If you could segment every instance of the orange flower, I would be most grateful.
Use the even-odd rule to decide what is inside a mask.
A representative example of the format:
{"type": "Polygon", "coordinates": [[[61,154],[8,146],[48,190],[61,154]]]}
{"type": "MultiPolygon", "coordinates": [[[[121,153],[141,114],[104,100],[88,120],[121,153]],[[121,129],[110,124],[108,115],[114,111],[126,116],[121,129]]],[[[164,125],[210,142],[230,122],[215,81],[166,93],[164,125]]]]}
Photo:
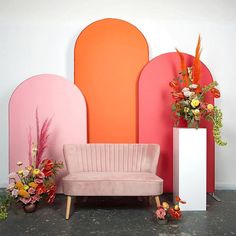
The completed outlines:
{"type": "Polygon", "coordinates": [[[30,182],[28,185],[33,188],[36,189],[38,185],[38,184],[34,182],[30,182]]]}
{"type": "Polygon", "coordinates": [[[178,92],[177,94],[177,92],[173,92],[172,95],[172,97],[176,100],[183,99],[184,98],[184,94],[182,92],[178,92]]]}
{"type": "Polygon", "coordinates": [[[23,183],[19,181],[20,182],[16,182],[15,187],[18,189],[23,189],[24,187],[23,183]]]}
{"type": "Polygon", "coordinates": [[[169,82],[169,86],[175,90],[176,91],[177,90],[179,86],[178,85],[178,81],[176,80],[171,80],[173,81],[169,82]]]}
{"type": "Polygon", "coordinates": [[[22,189],[20,189],[18,193],[18,195],[25,198],[29,198],[30,196],[30,195],[26,190],[22,189]]]}
{"type": "Polygon", "coordinates": [[[213,95],[215,98],[219,98],[221,95],[219,90],[215,88],[213,88],[210,90],[213,95]]]}

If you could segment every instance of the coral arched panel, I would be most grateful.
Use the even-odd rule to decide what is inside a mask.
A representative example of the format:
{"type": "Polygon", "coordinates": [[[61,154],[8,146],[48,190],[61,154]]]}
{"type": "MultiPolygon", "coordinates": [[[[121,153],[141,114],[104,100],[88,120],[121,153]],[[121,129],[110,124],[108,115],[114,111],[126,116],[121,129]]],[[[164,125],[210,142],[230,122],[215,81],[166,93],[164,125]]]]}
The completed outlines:
{"type": "MultiPolygon", "coordinates": [[[[28,139],[30,130],[31,128],[32,140],[35,144],[37,142],[36,135],[36,118],[35,120],[36,108],[38,110],[40,125],[41,127],[43,121],[48,118],[52,118],[51,124],[49,130],[48,146],[45,153],[45,157],[54,159],[55,160],[62,160],[65,165],[63,154],[63,144],[70,143],[87,143],[87,137],[86,104],[82,94],[78,88],[71,82],[57,75],[37,75],[26,80],[17,87],[13,93],[10,100],[9,105],[9,163],[10,171],[14,171],[17,169],[16,162],[21,161],[26,165],[28,165],[28,154],[29,150],[28,139]]],[[[63,169],[58,176],[58,181],[66,172],[66,168],[63,169]]],[[[61,186],[59,181],[58,192],[61,192],[61,186]]]]}
{"type": "Polygon", "coordinates": [[[129,143],[133,143],[137,141],[137,133],[138,129],[137,118],[137,86],[139,75],[143,67],[148,61],[148,46],[146,40],[140,31],[134,26],[124,21],[117,19],[105,19],[94,22],[83,30],[76,41],[74,55],[74,62],[75,84],[80,88],[86,99],[88,111],[88,138],[89,142],[116,143],[122,142],[129,143]]]}
{"type": "MultiPolygon", "coordinates": [[[[171,91],[168,84],[174,78],[176,78],[180,69],[180,63],[177,53],[167,53],[159,56],[150,61],[144,68],[140,76],[139,85],[139,143],[159,143],[161,148],[158,170],[158,174],[164,179],[164,192],[173,192],[173,121],[171,117],[171,110],[172,98],[170,93],[171,91]]],[[[212,128],[209,122],[205,121],[201,123],[201,127],[207,127],[207,192],[214,192],[214,175],[215,177],[214,168],[214,140],[212,134],[212,128]]],[[[213,81],[211,74],[206,66],[201,62],[201,85],[207,84],[213,81]]],[[[193,56],[187,54],[183,54],[187,63],[187,66],[191,66],[193,61],[193,56]]],[[[214,104],[213,98],[208,97],[207,102],[214,104]]],[[[193,145],[193,153],[194,151],[194,143],[193,145]]]]}

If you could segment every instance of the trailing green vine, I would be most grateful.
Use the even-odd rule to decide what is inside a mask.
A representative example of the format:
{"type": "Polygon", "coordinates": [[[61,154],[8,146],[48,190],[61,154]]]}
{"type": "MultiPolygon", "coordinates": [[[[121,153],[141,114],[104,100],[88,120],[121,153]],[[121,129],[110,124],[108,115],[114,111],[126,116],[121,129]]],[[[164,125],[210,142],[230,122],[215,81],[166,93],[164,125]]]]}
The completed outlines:
{"type": "Polygon", "coordinates": [[[223,141],[222,141],[220,129],[223,127],[222,124],[222,116],[223,118],[222,111],[220,109],[215,106],[214,107],[213,125],[213,134],[215,141],[218,145],[223,146],[227,145],[227,142],[223,141]]]}

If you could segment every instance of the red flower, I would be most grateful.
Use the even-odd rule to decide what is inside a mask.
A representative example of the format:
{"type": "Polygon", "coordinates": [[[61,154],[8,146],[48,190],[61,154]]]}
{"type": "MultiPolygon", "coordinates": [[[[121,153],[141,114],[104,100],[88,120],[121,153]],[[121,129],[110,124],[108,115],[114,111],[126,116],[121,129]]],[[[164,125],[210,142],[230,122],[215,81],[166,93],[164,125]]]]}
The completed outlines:
{"type": "Polygon", "coordinates": [[[178,85],[178,81],[176,80],[171,80],[173,81],[169,82],[169,86],[175,90],[176,92],[178,90],[179,86],[178,85]]]}
{"type": "Polygon", "coordinates": [[[45,186],[43,184],[39,184],[36,189],[36,193],[37,195],[41,195],[42,194],[47,192],[45,191],[47,191],[45,186]]]}
{"type": "Polygon", "coordinates": [[[44,159],[42,163],[43,165],[45,170],[47,170],[47,171],[52,169],[54,165],[53,161],[49,160],[50,159],[45,159],[45,161],[44,159]]]}
{"type": "Polygon", "coordinates": [[[219,90],[215,88],[213,88],[210,90],[213,95],[215,98],[219,98],[221,95],[219,90]]]}
{"type": "Polygon", "coordinates": [[[179,220],[180,219],[182,215],[180,210],[177,211],[172,208],[169,209],[169,215],[170,213],[171,217],[177,220],[179,220]]]}
{"type": "Polygon", "coordinates": [[[48,203],[53,203],[55,199],[56,185],[54,184],[52,184],[47,191],[48,195],[48,200],[47,198],[48,203]]]}
{"type": "Polygon", "coordinates": [[[184,94],[181,92],[174,92],[173,91],[172,96],[175,100],[179,100],[184,98],[184,94]]]}
{"type": "Polygon", "coordinates": [[[51,170],[47,170],[43,169],[43,174],[44,172],[45,177],[49,177],[52,176],[53,172],[51,170]]]}

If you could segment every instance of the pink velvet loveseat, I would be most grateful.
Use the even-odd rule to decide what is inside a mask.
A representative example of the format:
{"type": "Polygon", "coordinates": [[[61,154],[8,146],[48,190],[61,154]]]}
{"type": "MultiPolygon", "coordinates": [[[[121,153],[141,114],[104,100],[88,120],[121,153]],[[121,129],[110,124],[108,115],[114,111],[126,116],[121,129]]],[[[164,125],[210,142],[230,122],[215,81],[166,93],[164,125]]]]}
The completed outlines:
{"type": "Polygon", "coordinates": [[[159,157],[160,149],[159,144],[82,144],[78,145],[68,144],[69,145],[64,145],[63,150],[66,164],[69,174],[62,179],[63,191],[67,198],[66,219],[69,219],[71,202],[71,196],[155,196],[157,205],[160,205],[159,195],[161,195],[163,191],[163,180],[156,175],[157,166],[159,157]]]}

